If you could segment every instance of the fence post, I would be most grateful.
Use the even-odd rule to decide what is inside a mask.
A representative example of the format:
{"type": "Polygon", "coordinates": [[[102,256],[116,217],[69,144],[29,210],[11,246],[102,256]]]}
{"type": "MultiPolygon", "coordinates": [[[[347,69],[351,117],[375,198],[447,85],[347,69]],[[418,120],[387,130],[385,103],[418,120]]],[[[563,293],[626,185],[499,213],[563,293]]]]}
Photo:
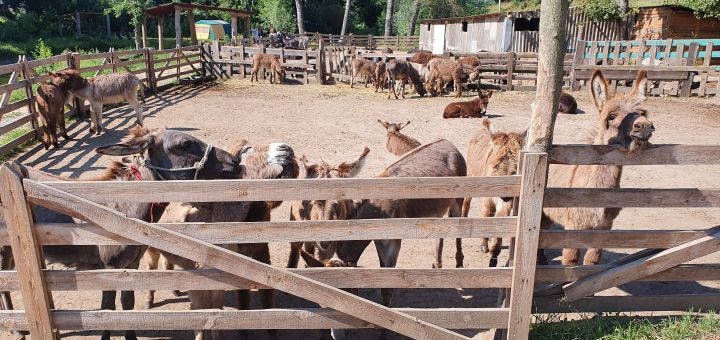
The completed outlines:
{"type": "MultiPolygon", "coordinates": [[[[37,121],[37,114],[35,102],[35,96],[33,95],[32,86],[30,80],[32,77],[29,67],[28,68],[26,57],[22,55],[22,74],[25,81],[25,92],[28,99],[28,110],[31,116],[31,125],[35,133],[35,138],[37,141],[41,141],[40,134],[38,130],[37,121]]],[[[63,112],[64,110],[64,104],[63,106],[63,112]]]]}
{"type": "Polygon", "coordinates": [[[512,282],[510,297],[510,311],[508,325],[508,339],[528,339],[532,302],[535,280],[535,270],[545,185],[547,177],[547,164],[548,158],[547,153],[525,153],[523,163],[519,213],[515,241],[512,282]]]}
{"type": "Polygon", "coordinates": [[[43,271],[45,266],[40,245],[36,237],[31,208],[26,199],[22,183],[23,176],[15,164],[9,165],[7,163],[0,168],[0,180],[3,184],[0,188],[0,199],[3,203],[3,210],[7,225],[7,232],[10,240],[13,256],[15,260],[17,273],[30,334],[33,339],[56,339],[57,335],[51,313],[53,306],[51,294],[48,290],[43,271]]]}
{"type": "Polygon", "coordinates": [[[318,84],[325,85],[325,49],[323,45],[323,39],[319,37],[318,42],[318,47],[316,53],[317,53],[316,58],[316,79],[318,84]]]}
{"type": "Polygon", "coordinates": [[[508,52],[507,76],[506,81],[506,91],[512,91],[513,89],[513,81],[514,71],[516,60],[516,56],[515,52],[508,52]]]}
{"type": "MultiPolygon", "coordinates": [[[[690,97],[692,92],[692,85],[694,78],[695,72],[688,72],[688,76],[687,80],[683,81],[683,83],[679,95],[682,97],[690,97]]],[[[699,45],[697,42],[693,42],[689,45],[688,52],[688,57],[686,60],[686,66],[694,66],[696,61],[699,47],[699,45]]]]}
{"type": "Polygon", "coordinates": [[[369,35],[368,38],[368,48],[372,50],[375,50],[376,48],[375,40],[373,35],[369,35]]]}
{"type": "Polygon", "coordinates": [[[151,89],[152,93],[157,94],[157,81],[155,76],[154,59],[154,49],[150,47],[151,48],[146,48],[146,75],[148,80],[148,84],[151,89]]]}
{"type": "MultiPolygon", "coordinates": [[[[77,98],[76,96],[73,100],[73,105],[76,111],[76,117],[80,120],[86,118],[84,107],[84,100],[77,98]]],[[[69,67],[80,72],[81,66],[81,61],[79,53],[71,53],[69,61],[69,67]]]]}
{"type": "Polygon", "coordinates": [[[112,73],[116,73],[117,71],[116,59],[118,57],[115,55],[115,51],[114,47],[111,47],[110,50],[110,60],[112,67],[112,73]]]}
{"type": "Polygon", "coordinates": [[[396,35],[396,39],[395,50],[399,50],[400,48],[400,36],[398,35],[396,35]]]}
{"type": "Polygon", "coordinates": [[[578,91],[580,88],[580,82],[577,78],[577,67],[583,64],[585,49],[586,42],[583,40],[578,40],[576,44],[576,49],[575,47],[573,62],[571,68],[571,74],[572,72],[571,81],[571,91],[578,91]]]}

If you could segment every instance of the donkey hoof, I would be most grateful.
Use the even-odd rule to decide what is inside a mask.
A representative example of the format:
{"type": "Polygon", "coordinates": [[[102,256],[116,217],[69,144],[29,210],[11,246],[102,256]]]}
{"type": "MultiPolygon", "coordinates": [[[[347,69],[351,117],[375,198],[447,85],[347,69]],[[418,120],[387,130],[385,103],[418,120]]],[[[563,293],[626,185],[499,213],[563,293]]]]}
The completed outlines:
{"type": "Polygon", "coordinates": [[[440,263],[433,263],[432,266],[433,269],[440,269],[442,268],[442,264],[440,263]]]}
{"type": "Polygon", "coordinates": [[[173,290],[172,292],[173,296],[178,297],[185,295],[180,291],[178,290],[173,290]]]}
{"type": "Polygon", "coordinates": [[[484,245],[483,244],[480,248],[480,251],[483,253],[488,253],[489,251],[488,247],[484,245]]]}
{"type": "Polygon", "coordinates": [[[144,304],[145,309],[149,309],[153,308],[153,304],[154,304],[152,300],[146,300],[145,299],[144,304]]]}

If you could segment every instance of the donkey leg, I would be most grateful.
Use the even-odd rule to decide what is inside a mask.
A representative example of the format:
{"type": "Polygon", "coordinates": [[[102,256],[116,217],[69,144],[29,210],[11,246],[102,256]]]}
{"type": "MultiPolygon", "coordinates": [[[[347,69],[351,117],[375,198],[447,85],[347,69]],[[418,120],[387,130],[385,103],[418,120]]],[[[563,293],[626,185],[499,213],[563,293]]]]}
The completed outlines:
{"type": "MultiPolygon", "coordinates": [[[[115,302],[116,296],[116,291],[102,291],[101,308],[103,310],[115,310],[116,308],[115,302]]],[[[101,336],[101,340],[110,340],[110,330],[104,330],[101,336]]]]}
{"type": "MultiPolygon", "coordinates": [[[[271,289],[264,289],[260,291],[262,306],[266,309],[270,309],[274,308],[276,304],[275,299],[275,290],[271,289]]],[[[262,248],[260,252],[255,257],[256,260],[267,264],[271,263],[270,253],[269,249],[269,245],[266,243],[262,244],[262,248]]],[[[267,330],[269,338],[273,340],[277,338],[277,329],[269,329],[267,330]]]]}
{"type": "Polygon", "coordinates": [[[62,114],[58,117],[58,123],[57,121],[60,130],[61,136],[66,140],[72,140],[72,138],[68,136],[66,126],[64,113],[60,113],[62,114]]]}
{"type": "Polygon", "coordinates": [[[444,238],[440,238],[436,240],[436,244],[434,258],[434,263],[432,264],[432,268],[442,268],[442,255],[444,244],[444,238]]]}
{"type": "MultiPolygon", "coordinates": [[[[452,200],[448,212],[448,217],[463,217],[463,211],[465,202],[465,198],[457,198],[452,200]]],[[[462,268],[464,265],[464,255],[462,249],[462,238],[456,238],[456,251],[455,255],[456,263],[456,268],[462,268]]]]}
{"type": "Polygon", "coordinates": [[[602,248],[588,248],[584,257],[583,265],[596,265],[600,263],[602,254],[602,248]]]}
{"type": "Polygon", "coordinates": [[[133,91],[127,98],[128,102],[134,110],[136,114],[136,123],[142,126],[143,124],[143,109],[138,100],[137,95],[137,91],[133,91]]]}
{"type": "Polygon", "coordinates": [[[489,249],[491,254],[491,257],[489,263],[489,267],[497,267],[498,257],[501,251],[502,245],[502,239],[500,238],[492,238],[491,241],[489,249]]]}
{"type": "MultiPolygon", "coordinates": [[[[148,270],[158,270],[159,260],[160,254],[158,250],[154,248],[148,248],[145,253],[144,259],[148,270]]],[[[154,296],[155,290],[148,290],[145,294],[145,308],[148,309],[152,308],[154,303],[154,296]]]]}
{"type": "Polygon", "coordinates": [[[578,264],[579,258],[579,249],[568,248],[564,248],[562,254],[562,259],[561,261],[563,266],[575,266],[578,264]]]}
{"type": "MultiPolygon", "coordinates": [[[[401,247],[401,240],[376,240],[374,241],[379,258],[380,266],[384,268],[395,268],[399,255],[401,247]]],[[[381,289],[383,305],[389,306],[391,302],[393,291],[393,289],[381,289]]]]}

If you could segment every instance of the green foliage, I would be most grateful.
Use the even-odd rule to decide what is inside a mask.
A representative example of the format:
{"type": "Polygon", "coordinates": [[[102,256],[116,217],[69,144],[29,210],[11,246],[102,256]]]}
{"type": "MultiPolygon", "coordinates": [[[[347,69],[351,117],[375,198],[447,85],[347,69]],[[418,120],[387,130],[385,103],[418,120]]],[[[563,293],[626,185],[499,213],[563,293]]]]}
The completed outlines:
{"type": "MultiPolygon", "coordinates": [[[[42,38],[37,40],[37,44],[35,49],[32,54],[35,59],[42,59],[52,57],[53,53],[51,48],[47,46],[42,38]]],[[[52,65],[44,65],[37,68],[38,73],[43,74],[47,72],[52,70],[52,65]]]]}
{"type": "Polygon", "coordinates": [[[590,20],[595,21],[609,21],[619,19],[621,14],[620,9],[617,4],[615,0],[583,0],[580,4],[582,11],[588,16],[590,20]]]}
{"type": "Polygon", "coordinates": [[[531,326],[530,338],[538,340],[592,339],[613,340],[640,339],[697,339],[708,338],[712,335],[720,332],[720,320],[715,313],[712,312],[699,316],[688,313],[678,317],[652,318],[602,314],[592,317],[583,316],[582,320],[567,320],[565,316],[555,315],[549,315],[539,320],[531,326]]]}
{"type": "Polygon", "coordinates": [[[141,24],[142,21],[145,17],[145,9],[153,5],[153,1],[147,0],[105,0],[110,7],[106,9],[106,13],[113,14],[118,17],[123,14],[127,14],[130,16],[131,24],[136,27],[141,24]]]}
{"type": "Polygon", "coordinates": [[[261,27],[265,29],[272,27],[280,31],[287,32],[295,32],[297,28],[297,23],[295,16],[293,4],[289,1],[285,0],[257,0],[258,12],[258,18],[261,27]]]}
{"type": "Polygon", "coordinates": [[[715,18],[720,19],[720,0],[680,0],[679,3],[682,6],[692,9],[696,17],[701,18],[715,18]]]}

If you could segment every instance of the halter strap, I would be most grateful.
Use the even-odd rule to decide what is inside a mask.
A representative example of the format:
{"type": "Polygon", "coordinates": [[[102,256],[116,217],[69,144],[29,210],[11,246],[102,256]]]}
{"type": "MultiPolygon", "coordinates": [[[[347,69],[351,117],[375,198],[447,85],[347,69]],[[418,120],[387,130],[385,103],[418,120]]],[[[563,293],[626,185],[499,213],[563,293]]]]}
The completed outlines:
{"type": "Polygon", "coordinates": [[[173,172],[182,171],[195,170],[194,178],[192,179],[197,180],[198,175],[199,171],[203,169],[209,157],[209,153],[214,148],[213,144],[208,144],[203,156],[200,160],[193,165],[189,167],[177,168],[169,168],[159,167],[151,164],[150,160],[145,158],[140,155],[136,155],[133,157],[134,163],[139,166],[143,166],[152,170],[161,180],[166,180],[159,171],[164,171],[173,172]]]}

